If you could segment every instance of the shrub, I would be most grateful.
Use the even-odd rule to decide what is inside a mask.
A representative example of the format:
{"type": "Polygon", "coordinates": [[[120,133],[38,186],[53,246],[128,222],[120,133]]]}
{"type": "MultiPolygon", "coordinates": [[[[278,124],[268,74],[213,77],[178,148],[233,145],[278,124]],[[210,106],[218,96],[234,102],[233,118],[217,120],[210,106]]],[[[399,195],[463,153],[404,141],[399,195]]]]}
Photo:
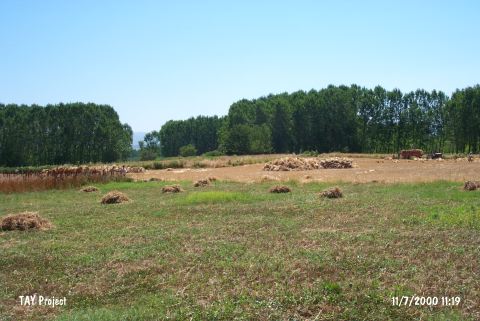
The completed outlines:
{"type": "Polygon", "coordinates": [[[179,154],[180,152],[180,156],[185,157],[191,156],[195,156],[197,154],[197,150],[194,145],[190,144],[180,147],[179,154]]]}
{"type": "Polygon", "coordinates": [[[221,156],[225,155],[225,154],[218,150],[214,150],[212,151],[206,152],[201,156],[210,157],[221,156]]]}
{"type": "Polygon", "coordinates": [[[140,152],[140,160],[144,161],[155,160],[157,156],[157,154],[154,150],[148,149],[142,149],[140,152]]]}

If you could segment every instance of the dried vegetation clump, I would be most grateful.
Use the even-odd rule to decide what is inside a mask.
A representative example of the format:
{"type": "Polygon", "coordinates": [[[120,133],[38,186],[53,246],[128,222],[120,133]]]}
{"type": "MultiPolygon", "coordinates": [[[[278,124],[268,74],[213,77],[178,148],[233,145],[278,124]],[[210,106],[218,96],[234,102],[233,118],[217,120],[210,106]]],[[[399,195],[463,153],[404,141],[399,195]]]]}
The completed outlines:
{"type": "Polygon", "coordinates": [[[343,194],[341,190],[337,187],[323,191],[320,195],[323,197],[330,198],[339,198],[343,197],[343,194]]]}
{"type": "Polygon", "coordinates": [[[291,192],[291,189],[287,186],[282,186],[278,185],[271,188],[270,188],[269,192],[272,193],[287,193],[291,192]]]}
{"type": "Polygon", "coordinates": [[[0,220],[0,224],[1,230],[9,231],[18,230],[24,231],[27,230],[46,230],[52,227],[52,224],[48,220],[43,218],[39,216],[37,212],[21,212],[23,213],[11,214],[4,217],[0,220]]]}
{"type": "Polygon", "coordinates": [[[162,189],[162,193],[177,193],[185,191],[178,185],[172,185],[170,186],[164,186],[162,189]]]}
{"type": "Polygon", "coordinates": [[[102,204],[115,204],[127,202],[129,201],[129,199],[125,194],[118,191],[112,191],[103,196],[103,197],[101,201],[102,204]]]}

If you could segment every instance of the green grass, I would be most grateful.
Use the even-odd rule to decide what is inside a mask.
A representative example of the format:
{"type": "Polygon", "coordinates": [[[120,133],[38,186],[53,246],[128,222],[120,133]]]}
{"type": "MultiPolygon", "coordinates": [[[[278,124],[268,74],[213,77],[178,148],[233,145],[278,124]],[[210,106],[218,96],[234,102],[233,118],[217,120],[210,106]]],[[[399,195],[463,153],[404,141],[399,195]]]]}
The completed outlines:
{"type": "Polygon", "coordinates": [[[224,203],[231,202],[239,202],[243,203],[250,202],[254,202],[262,198],[260,197],[243,192],[217,191],[206,191],[204,192],[193,192],[188,194],[184,197],[178,200],[178,204],[185,205],[210,204],[224,203]]]}
{"type": "Polygon", "coordinates": [[[28,210],[37,211],[56,225],[52,230],[36,232],[0,232],[0,320],[332,320],[478,320],[480,308],[480,228],[479,224],[480,192],[463,192],[459,184],[447,182],[420,184],[339,184],[345,195],[340,199],[323,199],[317,193],[336,184],[302,183],[286,182],[293,193],[275,195],[267,192],[273,183],[253,184],[218,182],[206,188],[193,188],[190,182],[180,182],[186,193],[163,194],[160,189],[169,182],[115,182],[99,185],[100,193],[82,193],[75,190],[60,190],[2,195],[0,199],[0,215],[28,210]],[[390,297],[413,294],[429,296],[461,296],[462,304],[456,308],[392,307],[390,297]],[[37,307],[21,308],[17,296],[33,293],[67,298],[67,306],[48,309],[37,307]],[[120,190],[131,198],[132,202],[114,205],[100,205],[101,196],[111,190],[120,190]]]}

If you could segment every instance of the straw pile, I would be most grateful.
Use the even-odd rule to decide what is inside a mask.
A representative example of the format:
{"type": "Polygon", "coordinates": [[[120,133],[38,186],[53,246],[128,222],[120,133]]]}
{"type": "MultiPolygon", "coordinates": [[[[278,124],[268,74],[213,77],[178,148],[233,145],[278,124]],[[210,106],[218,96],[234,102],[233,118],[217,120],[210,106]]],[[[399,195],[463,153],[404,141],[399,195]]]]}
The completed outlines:
{"type": "Polygon", "coordinates": [[[476,190],[480,188],[480,181],[466,181],[464,185],[464,190],[471,191],[476,190]]]}
{"type": "Polygon", "coordinates": [[[185,191],[178,185],[173,185],[171,186],[166,186],[162,188],[162,193],[177,193],[185,191]]]}
{"type": "Polygon", "coordinates": [[[341,190],[337,187],[330,189],[324,191],[320,194],[322,197],[331,198],[339,198],[343,197],[343,194],[341,190]]]}
{"type": "Polygon", "coordinates": [[[48,220],[43,218],[39,216],[37,212],[24,212],[16,214],[10,214],[4,217],[0,221],[0,229],[8,231],[19,230],[23,231],[28,230],[45,230],[51,228],[52,224],[48,220]]]}
{"type": "Polygon", "coordinates": [[[127,202],[130,200],[129,199],[125,194],[118,191],[111,191],[102,197],[101,203],[104,204],[115,204],[120,203],[127,202]]]}
{"type": "Polygon", "coordinates": [[[263,170],[266,171],[299,171],[321,169],[329,169],[352,168],[354,163],[349,159],[336,157],[323,159],[317,158],[284,157],[284,158],[277,159],[269,162],[265,164],[263,170]]]}
{"type": "Polygon", "coordinates": [[[291,192],[291,189],[287,186],[282,186],[278,185],[271,188],[270,188],[269,192],[272,193],[287,193],[291,192]]]}

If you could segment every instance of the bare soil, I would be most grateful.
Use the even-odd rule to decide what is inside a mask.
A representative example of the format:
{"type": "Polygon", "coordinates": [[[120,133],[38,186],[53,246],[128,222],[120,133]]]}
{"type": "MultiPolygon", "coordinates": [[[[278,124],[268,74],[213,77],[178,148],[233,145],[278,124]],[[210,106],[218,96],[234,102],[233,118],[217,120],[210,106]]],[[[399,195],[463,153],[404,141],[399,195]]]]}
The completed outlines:
{"type": "Polygon", "coordinates": [[[253,183],[265,180],[266,175],[273,180],[284,181],[290,180],[307,181],[334,182],[338,181],[360,183],[374,182],[387,183],[412,182],[427,182],[441,180],[462,182],[480,180],[480,161],[469,162],[465,159],[453,160],[384,160],[360,157],[352,159],[357,168],[343,169],[321,169],[302,171],[291,171],[281,172],[263,171],[264,164],[258,164],[230,167],[193,169],[187,168],[171,170],[148,170],[144,173],[132,173],[126,174],[136,180],[142,180],[153,178],[176,181],[186,180],[195,181],[214,176],[220,180],[224,180],[253,183]]]}

